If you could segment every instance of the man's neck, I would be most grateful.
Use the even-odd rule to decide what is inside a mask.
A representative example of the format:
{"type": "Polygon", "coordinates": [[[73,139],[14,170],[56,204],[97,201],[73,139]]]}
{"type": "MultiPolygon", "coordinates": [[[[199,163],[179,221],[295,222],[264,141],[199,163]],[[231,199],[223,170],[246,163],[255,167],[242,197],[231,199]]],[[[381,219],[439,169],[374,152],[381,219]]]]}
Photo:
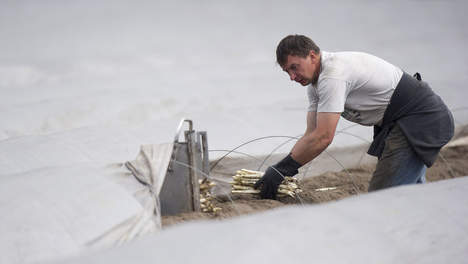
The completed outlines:
{"type": "Polygon", "coordinates": [[[316,85],[320,74],[322,69],[322,62],[321,64],[322,58],[321,53],[319,53],[319,57],[318,64],[316,68],[316,70],[314,74],[315,78],[312,80],[312,84],[315,85],[316,85]]]}

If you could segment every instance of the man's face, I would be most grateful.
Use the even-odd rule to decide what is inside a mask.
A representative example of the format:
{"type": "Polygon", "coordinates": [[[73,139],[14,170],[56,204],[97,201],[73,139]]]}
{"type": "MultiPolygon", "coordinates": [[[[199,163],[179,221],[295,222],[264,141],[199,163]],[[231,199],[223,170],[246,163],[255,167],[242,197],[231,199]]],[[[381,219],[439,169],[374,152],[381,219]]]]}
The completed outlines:
{"type": "Polygon", "coordinates": [[[287,72],[291,80],[299,83],[304,86],[308,85],[317,81],[318,77],[318,71],[320,60],[318,55],[311,51],[308,56],[304,58],[299,56],[289,55],[286,64],[282,67],[285,72],[287,72]]]}

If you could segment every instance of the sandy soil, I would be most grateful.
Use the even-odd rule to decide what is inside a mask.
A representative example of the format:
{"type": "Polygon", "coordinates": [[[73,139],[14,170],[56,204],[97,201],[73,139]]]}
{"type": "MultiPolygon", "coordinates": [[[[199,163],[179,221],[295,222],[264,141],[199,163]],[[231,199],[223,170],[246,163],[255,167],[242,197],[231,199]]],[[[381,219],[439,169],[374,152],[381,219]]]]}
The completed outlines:
{"type": "MultiPolygon", "coordinates": [[[[283,198],[279,200],[260,200],[258,196],[250,195],[233,195],[230,200],[227,195],[221,194],[229,191],[229,185],[221,186],[224,191],[219,191],[215,203],[223,210],[215,214],[210,214],[197,212],[193,213],[186,213],[173,216],[164,216],[162,220],[164,227],[183,222],[192,220],[211,219],[223,219],[245,214],[266,210],[282,206],[301,203],[310,204],[327,202],[342,199],[357,194],[366,193],[368,188],[370,179],[375,166],[367,164],[359,167],[337,172],[328,172],[312,177],[304,177],[301,182],[301,188],[304,190],[299,199],[287,198],[283,198]],[[317,190],[318,188],[331,187],[335,189],[325,191],[317,190]]],[[[430,182],[464,176],[468,175],[468,145],[463,145],[448,147],[444,148],[433,166],[427,170],[426,178],[430,182]]],[[[233,175],[234,170],[242,168],[246,168],[250,165],[245,163],[245,159],[238,159],[231,163],[215,173],[217,177],[233,175]]],[[[468,129],[464,129],[456,138],[468,136],[468,129]]]]}

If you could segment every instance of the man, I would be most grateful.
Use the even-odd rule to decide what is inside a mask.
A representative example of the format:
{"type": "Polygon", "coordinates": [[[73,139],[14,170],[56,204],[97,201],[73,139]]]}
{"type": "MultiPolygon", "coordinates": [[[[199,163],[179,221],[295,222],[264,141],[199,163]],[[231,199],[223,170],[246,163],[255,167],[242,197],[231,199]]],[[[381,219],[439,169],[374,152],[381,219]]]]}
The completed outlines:
{"type": "Polygon", "coordinates": [[[278,187],[285,176],[294,176],[300,167],[315,158],[329,146],[333,139],[340,116],[350,121],[367,126],[374,126],[374,139],[367,153],[379,157],[377,165],[369,186],[369,191],[405,184],[424,183],[426,168],[433,164],[441,148],[452,138],[454,131],[453,117],[444,103],[418,75],[418,79],[414,78],[397,67],[375,56],[359,52],[330,52],[320,51],[319,47],[308,37],[300,35],[290,35],[281,40],[276,50],[277,62],[292,80],[306,86],[310,103],[307,116],[307,128],[304,135],[300,138],[286,157],[278,163],[268,168],[262,178],[254,186],[261,189],[261,197],[265,199],[275,199],[278,187]]]}

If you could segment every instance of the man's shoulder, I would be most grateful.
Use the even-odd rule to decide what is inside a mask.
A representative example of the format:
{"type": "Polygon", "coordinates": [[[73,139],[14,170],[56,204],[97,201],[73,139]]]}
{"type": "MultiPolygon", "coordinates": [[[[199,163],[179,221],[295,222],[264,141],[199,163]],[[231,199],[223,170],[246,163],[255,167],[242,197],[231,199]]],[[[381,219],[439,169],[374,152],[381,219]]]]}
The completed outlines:
{"type": "Polygon", "coordinates": [[[364,74],[365,75],[370,69],[387,68],[391,64],[376,56],[368,53],[357,51],[346,51],[332,52],[324,51],[322,54],[322,59],[321,63],[322,69],[318,80],[334,79],[346,81],[352,80],[364,74]]]}
{"type": "Polygon", "coordinates": [[[366,69],[369,67],[379,67],[385,65],[391,65],[396,68],[396,66],[385,60],[385,59],[367,52],[357,51],[340,51],[338,52],[324,52],[324,64],[327,65],[337,67],[344,67],[350,70],[354,69],[357,67],[365,67],[366,69]]]}
{"type": "Polygon", "coordinates": [[[322,62],[327,66],[333,66],[352,67],[353,63],[360,62],[368,60],[379,59],[378,57],[369,53],[358,51],[342,51],[334,52],[322,51],[322,62]]]}
{"type": "Polygon", "coordinates": [[[354,57],[362,57],[362,56],[366,57],[370,56],[372,57],[376,57],[376,56],[370,53],[365,52],[361,51],[333,51],[335,52],[327,51],[323,51],[321,52],[325,57],[326,58],[332,58],[349,57],[347,56],[354,57]]]}
{"type": "Polygon", "coordinates": [[[326,81],[331,79],[340,80],[346,80],[346,73],[348,65],[346,65],[346,61],[342,60],[340,57],[341,54],[338,52],[329,52],[323,51],[321,55],[321,69],[317,83],[318,88],[319,87],[324,85],[328,82],[326,81]]]}

